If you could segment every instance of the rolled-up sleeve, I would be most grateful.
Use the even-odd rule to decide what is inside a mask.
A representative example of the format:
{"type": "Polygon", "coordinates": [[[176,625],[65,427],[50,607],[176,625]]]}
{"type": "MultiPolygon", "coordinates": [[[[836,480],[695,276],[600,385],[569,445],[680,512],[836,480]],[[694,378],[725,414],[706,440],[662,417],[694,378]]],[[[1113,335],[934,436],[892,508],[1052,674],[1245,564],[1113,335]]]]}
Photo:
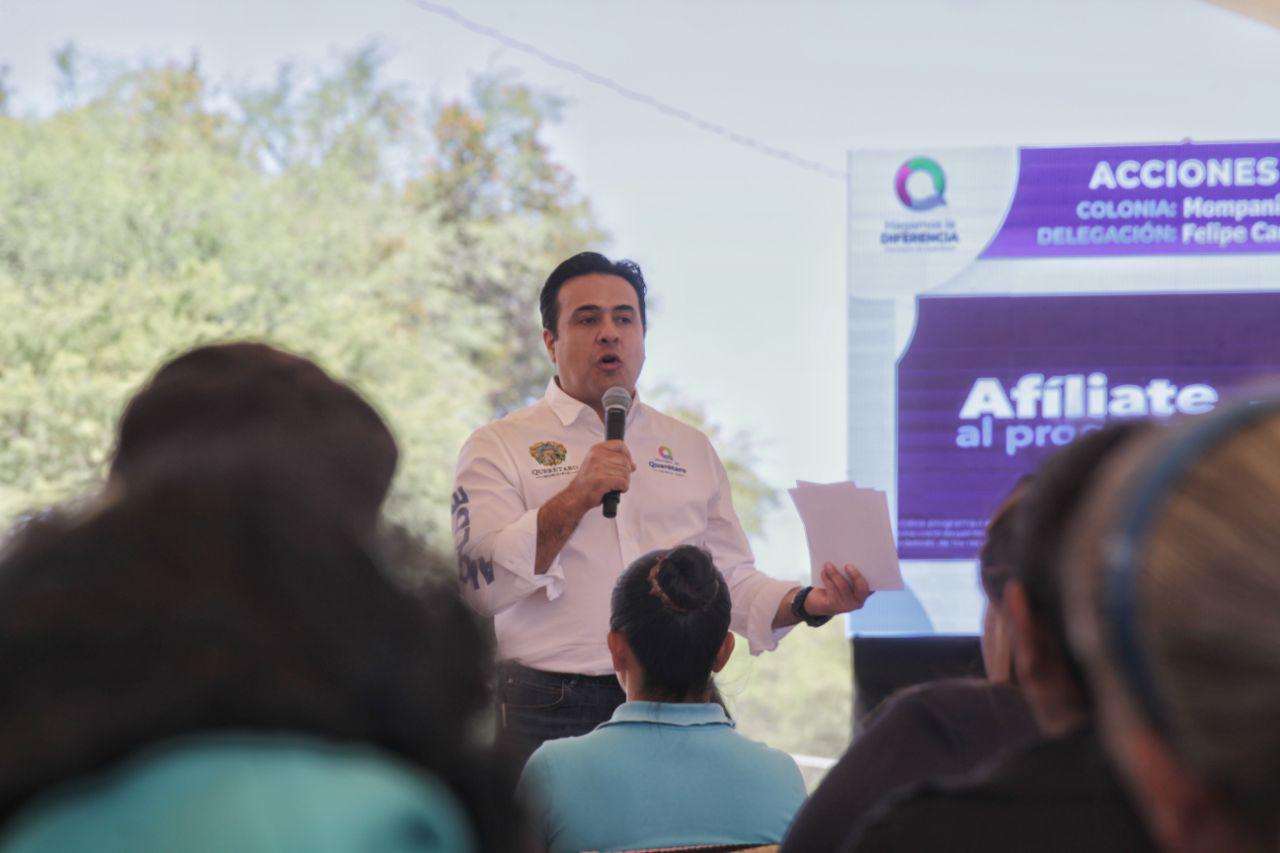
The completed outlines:
{"type": "Polygon", "coordinates": [[[509,453],[491,426],[475,432],[461,450],[456,468],[452,498],[452,526],[462,592],[476,610],[486,615],[494,615],[527,596],[543,591],[553,601],[563,592],[564,574],[558,555],[542,576],[534,573],[537,544],[537,518],[539,507],[529,507],[520,486],[518,472],[509,453]]]}
{"type": "Polygon", "coordinates": [[[775,629],[771,625],[783,598],[798,585],[795,581],[778,580],[756,569],[749,542],[733,507],[731,489],[727,474],[718,456],[708,442],[708,451],[715,476],[715,485],[709,498],[706,535],[706,545],[726,579],[732,602],[731,629],[746,638],[752,655],[772,650],[793,626],[775,629]]]}

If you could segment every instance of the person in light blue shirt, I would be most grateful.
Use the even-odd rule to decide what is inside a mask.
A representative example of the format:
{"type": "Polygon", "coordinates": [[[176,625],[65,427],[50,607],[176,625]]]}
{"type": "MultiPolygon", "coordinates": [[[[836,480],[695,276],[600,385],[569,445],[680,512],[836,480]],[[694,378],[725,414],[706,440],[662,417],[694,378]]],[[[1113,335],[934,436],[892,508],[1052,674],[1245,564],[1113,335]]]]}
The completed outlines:
{"type": "Polygon", "coordinates": [[[526,848],[511,794],[516,779],[479,736],[488,699],[491,647],[451,581],[420,597],[393,581],[364,519],[351,517],[349,499],[320,466],[305,465],[297,449],[268,432],[206,445],[166,447],[79,512],[52,514],[27,526],[0,559],[0,853],[153,853],[328,853],[344,849],[364,853],[512,853],[526,848]]]}
{"type": "Polygon", "coordinates": [[[706,552],[692,545],[643,555],[624,572],[613,592],[608,644],[616,674],[628,700],[590,734],[545,742],[530,758],[518,788],[531,813],[535,837],[551,853],[591,850],[605,851],[706,844],[770,844],[779,842],[807,794],[797,764],[785,753],[739,735],[721,705],[712,702],[712,674],[723,668],[732,652],[735,638],[729,631],[730,601],[727,585],[706,552]]]}
{"type": "Polygon", "coordinates": [[[290,850],[311,853],[477,853],[480,849],[467,812],[451,790],[428,772],[364,744],[334,742],[297,734],[229,730],[169,739],[148,747],[103,773],[70,782],[39,797],[6,824],[0,835],[0,853],[59,853],[90,850],[99,853],[173,853],[283,853],[290,850]]]}

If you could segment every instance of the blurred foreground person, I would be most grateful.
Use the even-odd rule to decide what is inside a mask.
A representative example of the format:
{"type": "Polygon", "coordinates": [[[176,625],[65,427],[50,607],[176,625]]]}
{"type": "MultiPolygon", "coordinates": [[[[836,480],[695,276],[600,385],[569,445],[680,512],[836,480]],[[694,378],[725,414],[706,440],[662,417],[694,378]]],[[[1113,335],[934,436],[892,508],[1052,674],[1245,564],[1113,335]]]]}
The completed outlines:
{"type": "Polygon", "coordinates": [[[979,560],[979,577],[986,599],[981,640],[987,679],[945,679],[917,685],[898,692],[875,711],[864,733],[848,748],[802,808],[782,844],[783,853],[819,853],[838,849],[853,827],[877,804],[903,788],[935,778],[969,771],[1004,750],[1033,738],[1038,732],[1030,708],[1012,680],[1011,627],[1001,604],[1014,560],[1016,513],[1028,485],[1024,478],[991,516],[979,560]]]}
{"type": "Polygon", "coordinates": [[[1160,844],[1169,851],[1272,851],[1280,849],[1280,398],[1218,410],[1151,447],[1137,449],[1113,466],[1093,512],[1082,523],[1075,556],[1084,568],[1070,590],[1072,637],[1097,690],[1104,735],[1160,844]]]}
{"type": "Polygon", "coordinates": [[[894,804],[864,829],[856,827],[845,850],[868,851],[962,850],[1055,853],[1143,851],[1152,848],[1141,821],[1105,757],[1093,725],[1089,691],[1066,642],[1062,583],[1069,567],[1062,558],[1071,521],[1084,506],[1085,496],[1102,465],[1151,426],[1133,421],[1113,424],[1082,436],[1049,459],[1029,486],[1016,516],[1018,526],[1012,576],[1004,587],[1002,607],[1012,629],[1012,657],[1017,684],[1030,705],[1043,737],[1012,751],[967,776],[933,782],[894,804]]]}
{"type": "Polygon", "coordinates": [[[501,794],[509,784],[476,741],[476,722],[488,705],[489,645],[456,594],[421,602],[397,589],[373,561],[333,477],[284,462],[289,450],[266,443],[247,448],[203,448],[193,456],[173,446],[130,469],[128,489],[107,491],[99,505],[72,519],[34,524],[10,547],[0,569],[0,851],[467,851],[512,850],[515,822],[501,794]]]}
{"type": "Polygon", "coordinates": [[[723,707],[712,700],[712,674],[725,666],[735,645],[729,627],[731,606],[727,584],[708,553],[691,545],[641,556],[623,573],[613,591],[608,645],[617,677],[628,700],[590,734],[548,741],[532,753],[519,784],[532,809],[534,836],[552,853],[592,850],[631,850],[692,845],[767,844],[779,842],[806,794],[802,775],[790,756],[737,734],[723,707]]]}
{"type": "Polygon", "coordinates": [[[110,466],[110,480],[117,485],[127,485],[153,454],[177,447],[183,452],[169,454],[174,462],[199,458],[203,451],[270,441],[304,466],[334,481],[333,508],[349,518],[361,532],[374,530],[397,464],[398,452],[392,433],[373,407],[352,388],[336,380],[309,359],[258,342],[230,342],[199,346],[164,363],[127,404],[118,424],[117,439],[110,466]]]}

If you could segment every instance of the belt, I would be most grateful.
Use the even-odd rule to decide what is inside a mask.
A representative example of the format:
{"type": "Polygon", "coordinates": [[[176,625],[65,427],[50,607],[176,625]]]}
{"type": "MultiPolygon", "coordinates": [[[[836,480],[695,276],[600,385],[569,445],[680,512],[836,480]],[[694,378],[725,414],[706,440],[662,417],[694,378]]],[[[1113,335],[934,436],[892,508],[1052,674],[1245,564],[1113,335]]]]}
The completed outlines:
{"type": "Polygon", "coordinates": [[[531,668],[512,661],[503,661],[498,664],[499,675],[508,672],[522,672],[570,683],[596,684],[603,686],[618,686],[616,675],[590,675],[575,673],[565,673],[531,668]]]}

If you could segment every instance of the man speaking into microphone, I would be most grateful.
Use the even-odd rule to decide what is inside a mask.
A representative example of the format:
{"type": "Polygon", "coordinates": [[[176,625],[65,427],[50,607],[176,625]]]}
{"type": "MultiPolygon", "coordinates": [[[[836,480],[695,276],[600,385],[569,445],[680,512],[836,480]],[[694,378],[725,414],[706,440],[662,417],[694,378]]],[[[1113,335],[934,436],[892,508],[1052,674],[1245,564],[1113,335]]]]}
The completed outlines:
{"type": "Polygon", "coordinates": [[[820,625],[833,615],[861,608],[869,593],[866,582],[853,566],[826,566],[823,588],[802,587],[758,572],[745,534],[733,509],[729,482],[717,454],[703,433],[640,402],[634,389],[645,358],[645,283],[638,264],[585,251],[561,263],[546,280],[540,297],[544,344],[556,371],[542,399],[474,432],[460,452],[452,499],[453,527],[463,593],[479,612],[494,616],[499,655],[498,710],[502,737],[523,758],[547,739],[583,734],[608,719],[625,698],[616,681],[607,641],[612,588],[623,569],[651,550],[693,544],[708,550],[726,579],[732,601],[731,629],[746,638],[753,654],[772,649],[796,622],[820,625]]]}

